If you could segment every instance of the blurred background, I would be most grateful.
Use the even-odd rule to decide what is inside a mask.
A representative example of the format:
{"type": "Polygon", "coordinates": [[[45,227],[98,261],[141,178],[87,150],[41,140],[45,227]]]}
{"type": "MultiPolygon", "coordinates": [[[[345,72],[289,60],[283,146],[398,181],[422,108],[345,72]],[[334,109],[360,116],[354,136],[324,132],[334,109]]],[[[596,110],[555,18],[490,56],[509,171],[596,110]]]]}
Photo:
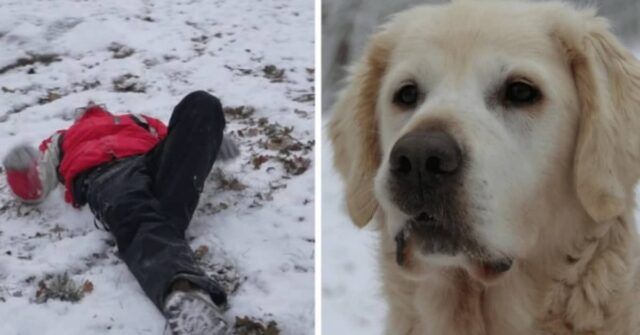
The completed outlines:
{"type": "MultiPolygon", "coordinates": [[[[322,48],[323,114],[329,113],[335,100],[335,96],[345,75],[346,66],[359,57],[368,37],[380,23],[384,22],[389,15],[418,4],[449,2],[444,0],[397,0],[393,1],[379,0],[322,0],[322,48]]],[[[636,46],[640,39],[640,1],[634,0],[571,0],[583,6],[595,6],[599,9],[600,13],[611,20],[615,33],[626,43],[631,46],[636,46]]]]}
{"type": "MultiPolygon", "coordinates": [[[[332,149],[324,130],[323,134],[322,157],[322,236],[323,240],[322,253],[322,320],[323,334],[382,335],[386,304],[381,293],[376,250],[378,235],[370,226],[358,231],[344,212],[343,185],[332,163],[332,149]]],[[[368,38],[377,26],[392,14],[417,4],[446,2],[442,0],[322,0],[322,41],[323,119],[328,120],[337,93],[343,85],[347,66],[360,56],[368,38]]],[[[640,0],[574,0],[582,6],[597,6],[602,14],[610,19],[615,33],[640,56],[640,0]]]]}

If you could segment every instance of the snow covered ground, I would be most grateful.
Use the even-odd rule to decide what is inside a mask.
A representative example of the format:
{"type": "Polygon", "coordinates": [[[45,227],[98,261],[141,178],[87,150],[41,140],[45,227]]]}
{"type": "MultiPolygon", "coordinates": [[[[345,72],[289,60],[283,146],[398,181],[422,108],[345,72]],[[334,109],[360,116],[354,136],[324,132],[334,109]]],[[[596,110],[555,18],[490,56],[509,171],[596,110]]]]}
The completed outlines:
{"type": "MultiPolygon", "coordinates": [[[[228,130],[237,138],[243,151],[240,159],[226,166],[216,167],[187,235],[209,274],[225,282],[231,292],[229,318],[249,317],[252,321],[238,334],[248,333],[246,327],[274,321],[282,334],[313,334],[314,319],[314,206],[313,191],[314,89],[313,0],[195,0],[163,1],[139,0],[89,1],[68,0],[42,1],[3,0],[0,9],[0,158],[14,145],[21,142],[38,143],[54,131],[71,125],[74,109],[94,100],[116,113],[139,112],[168,121],[173,106],[187,93],[200,88],[219,96],[228,110],[228,130]]],[[[5,182],[4,171],[0,171],[0,335],[92,334],[161,334],[165,326],[162,316],[147,299],[118,256],[109,233],[96,229],[89,210],[75,210],[63,203],[61,188],[39,207],[24,207],[14,201],[5,182]],[[65,273],[78,287],[79,302],[58,301],[52,293],[65,273]]]]}
{"type": "Polygon", "coordinates": [[[386,308],[384,300],[382,299],[376,261],[376,232],[369,228],[359,230],[351,222],[345,210],[342,181],[333,166],[333,154],[327,137],[323,135],[322,156],[322,250],[322,320],[323,334],[378,335],[383,333],[383,325],[386,308]]]}

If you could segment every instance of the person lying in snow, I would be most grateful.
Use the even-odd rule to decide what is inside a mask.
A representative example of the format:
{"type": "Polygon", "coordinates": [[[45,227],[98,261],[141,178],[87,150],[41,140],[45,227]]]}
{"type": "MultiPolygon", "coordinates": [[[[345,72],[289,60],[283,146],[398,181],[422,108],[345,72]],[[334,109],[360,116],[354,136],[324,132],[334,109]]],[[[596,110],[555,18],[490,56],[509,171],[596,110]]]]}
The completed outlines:
{"type": "Polygon", "coordinates": [[[221,286],[210,278],[198,267],[194,255],[185,238],[185,233],[196,207],[205,181],[216,159],[231,160],[240,154],[234,142],[223,135],[225,120],[221,105],[217,98],[203,91],[196,91],[188,95],[175,107],[167,128],[161,121],[147,116],[134,114],[114,115],[98,105],[90,105],[69,129],[58,132],[41,143],[39,151],[28,145],[19,145],[10,151],[3,161],[9,185],[17,198],[26,204],[36,204],[44,200],[60,181],[66,186],[65,200],[76,208],[88,204],[95,216],[115,237],[119,253],[147,295],[166,317],[168,330],[175,334],[229,334],[230,328],[221,311],[221,307],[226,305],[226,294],[221,286]]]}

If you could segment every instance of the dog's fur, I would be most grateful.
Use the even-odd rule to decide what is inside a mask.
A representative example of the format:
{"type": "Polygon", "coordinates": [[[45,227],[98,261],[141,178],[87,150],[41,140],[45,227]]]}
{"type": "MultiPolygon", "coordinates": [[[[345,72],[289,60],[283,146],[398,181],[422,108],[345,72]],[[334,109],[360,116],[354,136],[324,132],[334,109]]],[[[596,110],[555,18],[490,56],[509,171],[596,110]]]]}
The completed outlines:
{"type": "Polygon", "coordinates": [[[568,334],[615,335],[640,334],[640,278],[638,272],[638,239],[634,224],[634,188],[640,172],[640,65],[609,31],[608,23],[593,11],[555,2],[533,3],[518,1],[460,1],[449,4],[420,6],[398,14],[372,37],[363,58],[355,65],[330,121],[330,135],[335,151],[335,165],[345,180],[347,207],[353,222],[361,227],[374,220],[380,231],[380,258],[384,290],[390,309],[386,325],[386,335],[490,335],[568,334]],[[465,263],[457,258],[441,260],[410,251],[408,265],[400,266],[395,262],[396,246],[394,239],[408,218],[392,202],[387,187],[389,152],[397,139],[413,129],[441,123],[466,150],[470,161],[462,186],[468,198],[462,210],[471,213],[471,225],[479,242],[496,255],[509,255],[515,261],[511,269],[493,282],[476,278],[465,263]],[[490,91],[510,76],[523,76],[537,85],[545,98],[532,108],[506,108],[492,100],[490,91]],[[426,91],[424,100],[411,112],[394,107],[392,96],[403,80],[416,80],[426,91]]]}

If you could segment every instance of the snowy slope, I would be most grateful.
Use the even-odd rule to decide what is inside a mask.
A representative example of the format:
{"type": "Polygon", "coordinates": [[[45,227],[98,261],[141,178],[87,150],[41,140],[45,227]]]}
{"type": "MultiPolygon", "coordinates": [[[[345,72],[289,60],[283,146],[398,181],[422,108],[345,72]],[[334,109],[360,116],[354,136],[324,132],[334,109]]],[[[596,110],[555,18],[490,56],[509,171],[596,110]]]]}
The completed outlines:
{"type": "MultiPolygon", "coordinates": [[[[71,125],[74,109],[92,101],[103,104],[114,113],[139,112],[168,121],[173,106],[187,93],[200,88],[219,96],[228,109],[228,129],[240,143],[243,155],[235,163],[215,168],[188,233],[193,249],[199,248],[202,262],[209,274],[225,281],[231,290],[229,317],[248,317],[265,322],[275,321],[282,334],[312,334],[314,313],[313,294],[314,265],[313,166],[313,37],[313,0],[198,0],[34,1],[2,0],[0,4],[0,158],[15,144],[26,141],[34,145],[57,129],[71,125]]],[[[88,209],[76,210],[63,203],[61,187],[44,203],[36,208],[20,206],[11,197],[0,170],[0,335],[60,334],[162,334],[164,319],[145,296],[118,256],[109,233],[96,229],[88,209]],[[79,286],[86,282],[84,298],[75,303],[53,299],[38,304],[39,282],[48,288],[64,272],[79,286]]]]}

